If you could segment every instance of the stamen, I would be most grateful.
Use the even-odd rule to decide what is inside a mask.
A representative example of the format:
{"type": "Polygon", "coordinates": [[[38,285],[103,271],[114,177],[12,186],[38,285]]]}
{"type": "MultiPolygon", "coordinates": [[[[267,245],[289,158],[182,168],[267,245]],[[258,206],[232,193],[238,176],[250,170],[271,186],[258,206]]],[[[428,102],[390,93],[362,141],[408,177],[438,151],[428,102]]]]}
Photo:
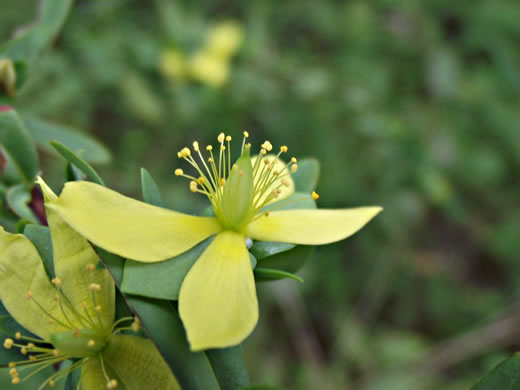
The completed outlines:
{"type": "Polygon", "coordinates": [[[313,190],[311,195],[314,200],[320,199],[319,198],[319,194],[318,194],[314,191],[313,190]]]}
{"type": "Polygon", "coordinates": [[[175,175],[178,176],[182,176],[184,173],[182,169],[176,169],[175,171],[175,175]]]}

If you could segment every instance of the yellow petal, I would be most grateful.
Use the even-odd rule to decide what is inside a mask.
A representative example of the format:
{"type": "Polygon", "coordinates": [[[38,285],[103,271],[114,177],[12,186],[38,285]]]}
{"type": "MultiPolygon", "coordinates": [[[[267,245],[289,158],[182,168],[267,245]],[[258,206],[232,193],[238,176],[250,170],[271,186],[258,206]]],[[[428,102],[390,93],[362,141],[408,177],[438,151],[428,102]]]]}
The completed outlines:
{"type": "MultiPolygon", "coordinates": [[[[87,271],[87,264],[96,265],[99,261],[98,256],[87,240],[66,224],[56,211],[47,207],[46,212],[52,240],[55,273],[61,280],[63,294],[76,310],[83,312],[81,304],[86,304],[85,308],[89,313],[90,317],[100,321],[105,329],[109,331],[113,323],[115,308],[115,288],[113,280],[106,269],[96,269],[92,271],[87,271]],[[95,295],[95,303],[92,298],[92,292],[88,289],[91,283],[99,284],[101,288],[95,295]],[[95,306],[101,307],[96,313],[95,306]]],[[[37,181],[41,187],[46,204],[56,201],[57,197],[40,176],[37,181]]],[[[69,315],[70,319],[78,329],[87,325],[78,322],[77,316],[69,315]]]]}
{"type": "Polygon", "coordinates": [[[179,299],[179,310],[192,351],[232,346],[240,343],[253,331],[258,319],[258,305],[253,274],[250,262],[249,254],[246,248],[245,239],[242,235],[229,231],[224,231],[215,238],[188,273],[181,287],[179,299]]]}
{"type": "Polygon", "coordinates": [[[28,330],[44,339],[48,339],[51,333],[68,330],[67,322],[54,299],[56,294],[56,290],[49,280],[37,251],[29,239],[20,234],[10,234],[0,227],[0,298],[5,307],[18,323],[28,330]],[[27,299],[26,295],[31,292],[33,298],[27,299]],[[46,315],[44,311],[50,314],[54,319],[46,315]]]}
{"type": "Polygon", "coordinates": [[[267,216],[263,216],[248,225],[246,235],[252,239],[264,241],[273,241],[307,245],[320,245],[335,242],[347,238],[359,230],[381,211],[382,207],[362,207],[349,209],[327,209],[313,210],[309,209],[295,210],[285,210],[271,213],[267,216]]]}
{"type": "Polygon", "coordinates": [[[147,262],[162,261],[181,254],[200,242],[220,231],[221,227],[215,218],[191,216],[153,206],[124,196],[116,192],[96,184],[88,182],[68,182],[58,200],[46,206],[57,211],[64,220],[78,232],[96,245],[116,254],[130,259],[147,262]]]}
{"type": "Polygon", "coordinates": [[[126,335],[111,338],[102,355],[105,363],[111,370],[124,388],[131,390],[180,390],[180,387],[168,366],[153,343],[149,340],[138,337],[126,335]]]}
{"type": "MultiPolygon", "coordinates": [[[[258,202],[258,195],[254,200],[256,204],[262,204],[270,193],[275,189],[279,187],[280,193],[278,197],[267,203],[269,204],[274,203],[286,198],[293,194],[295,190],[295,183],[290,174],[286,176],[285,175],[284,179],[287,185],[282,185],[280,188],[281,181],[278,180],[269,186],[267,190],[263,194],[260,198],[262,202],[258,202]]],[[[280,159],[275,157],[276,155],[269,154],[264,156],[259,156],[263,160],[268,159],[271,161],[275,160],[273,167],[273,171],[283,172],[286,167],[286,163],[280,159]]],[[[258,156],[253,156],[251,159],[252,166],[254,167],[258,156]]],[[[257,175],[254,180],[255,188],[258,184],[259,179],[261,175],[257,175]]],[[[262,161],[258,169],[260,173],[264,165],[262,161]]]]}

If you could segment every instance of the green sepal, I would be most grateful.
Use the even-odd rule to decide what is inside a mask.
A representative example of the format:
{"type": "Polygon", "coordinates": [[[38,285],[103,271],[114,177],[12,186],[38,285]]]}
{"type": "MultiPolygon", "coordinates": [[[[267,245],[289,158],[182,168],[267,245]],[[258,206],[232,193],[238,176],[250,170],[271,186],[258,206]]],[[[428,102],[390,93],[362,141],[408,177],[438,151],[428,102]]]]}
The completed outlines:
{"type": "Polygon", "coordinates": [[[31,224],[25,227],[23,234],[32,242],[41,258],[46,272],[51,281],[55,276],[53,257],[53,250],[51,237],[49,227],[31,224]]]}
{"type": "Polygon", "coordinates": [[[98,141],[93,138],[89,135],[78,130],[70,127],[54,123],[22,113],[22,117],[32,138],[37,145],[47,152],[56,153],[53,147],[50,146],[49,141],[53,140],[61,143],[71,150],[81,150],[83,158],[89,163],[106,164],[110,162],[111,158],[110,152],[98,141]]]}
{"type": "Polygon", "coordinates": [[[264,268],[258,267],[254,270],[255,282],[270,281],[274,281],[284,279],[291,279],[303,283],[303,279],[294,274],[287,272],[274,269],[264,268]]]}
{"type": "Polygon", "coordinates": [[[514,390],[520,388],[520,353],[518,353],[498,364],[488,375],[487,375],[478,383],[471,388],[471,390],[514,390]]]}
{"type": "Polygon", "coordinates": [[[291,174],[293,179],[295,183],[295,191],[300,192],[309,193],[316,188],[319,179],[320,171],[320,165],[319,161],[313,158],[306,158],[298,161],[298,170],[294,173],[291,174]]]}
{"type": "Polygon", "coordinates": [[[78,389],[79,381],[80,383],[81,370],[77,369],[70,373],[68,375],[65,382],[63,390],[76,390],[78,389]]]}
{"type": "Polygon", "coordinates": [[[99,353],[102,352],[105,347],[105,336],[90,328],[86,328],[78,330],[71,330],[50,334],[50,340],[51,344],[62,353],[69,356],[77,358],[95,356],[99,353]],[[93,341],[94,345],[90,347],[88,345],[88,341],[93,341]]]}
{"type": "Polygon", "coordinates": [[[141,186],[143,198],[144,202],[160,207],[164,207],[163,200],[159,188],[157,184],[150,174],[145,168],[141,168],[141,186]]]}
{"type": "Polygon", "coordinates": [[[11,109],[6,111],[0,112],[0,143],[4,153],[8,154],[15,167],[18,174],[27,186],[32,186],[34,180],[38,170],[38,158],[35,146],[27,129],[15,110],[11,109]]]}
{"type": "Polygon", "coordinates": [[[33,223],[37,224],[39,223],[38,219],[28,205],[32,198],[31,192],[27,190],[26,185],[19,184],[9,188],[6,195],[6,199],[8,204],[10,208],[14,213],[20,217],[25,219],[33,223]]]}
{"type": "Polygon", "coordinates": [[[50,141],[51,146],[63,157],[69,162],[74,165],[86,175],[91,180],[96,183],[104,186],[104,182],[99,175],[90,164],[83,159],[78,156],[68,148],[64,145],[56,141],[50,141]]]}

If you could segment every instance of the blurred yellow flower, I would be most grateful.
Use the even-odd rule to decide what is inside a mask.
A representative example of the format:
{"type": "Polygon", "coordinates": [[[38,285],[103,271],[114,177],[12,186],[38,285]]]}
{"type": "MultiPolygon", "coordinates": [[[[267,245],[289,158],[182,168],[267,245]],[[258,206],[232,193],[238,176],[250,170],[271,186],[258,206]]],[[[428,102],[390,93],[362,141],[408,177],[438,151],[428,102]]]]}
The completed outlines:
{"type": "Polygon", "coordinates": [[[230,73],[230,67],[228,62],[212,56],[204,52],[200,52],[190,59],[189,70],[192,77],[197,80],[214,87],[220,87],[228,81],[230,73]]]}
{"type": "Polygon", "coordinates": [[[208,35],[206,46],[206,50],[212,56],[223,60],[227,60],[236,53],[243,41],[244,37],[244,32],[240,23],[233,21],[228,21],[219,23],[212,27],[208,35]]]}
{"type": "Polygon", "coordinates": [[[175,79],[175,80],[184,78],[186,74],[186,62],[183,54],[176,50],[172,49],[168,49],[162,53],[159,64],[159,69],[162,74],[167,78],[175,79]]]}

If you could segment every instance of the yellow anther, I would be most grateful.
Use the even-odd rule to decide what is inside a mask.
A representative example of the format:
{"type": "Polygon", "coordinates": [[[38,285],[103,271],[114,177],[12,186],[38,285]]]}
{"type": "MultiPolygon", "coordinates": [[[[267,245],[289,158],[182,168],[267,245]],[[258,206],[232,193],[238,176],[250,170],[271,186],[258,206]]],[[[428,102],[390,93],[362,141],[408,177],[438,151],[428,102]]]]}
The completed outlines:
{"type": "Polygon", "coordinates": [[[5,349],[11,349],[14,343],[14,341],[10,338],[6,338],[3,345],[5,349]]]}
{"type": "Polygon", "coordinates": [[[249,133],[246,131],[244,131],[243,134],[245,138],[248,138],[249,137],[249,133]]]}
{"type": "Polygon", "coordinates": [[[221,178],[220,181],[220,185],[223,186],[224,186],[226,182],[225,178],[221,178]]]}
{"type": "Polygon", "coordinates": [[[282,153],[286,153],[288,151],[288,147],[286,146],[281,146],[280,150],[282,153]]]}
{"type": "Polygon", "coordinates": [[[27,299],[31,299],[33,296],[33,295],[32,291],[28,290],[30,291],[27,291],[26,296],[27,299]]]}
{"type": "Polygon", "coordinates": [[[207,161],[210,163],[211,163],[215,160],[211,157],[209,157],[207,161]]]}
{"type": "Polygon", "coordinates": [[[212,145],[208,145],[206,148],[207,151],[212,151],[213,147],[212,145]]]}
{"type": "Polygon", "coordinates": [[[282,185],[286,186],[284,187],[289,187],[290,184],[288,180],[284,178],[284,179],[281,180],[282,185]]]}
{"type": "Polygon", "coordinates": [[[238,165],[237,164],[233,164],[232,169],[233,170],[235,171],[238,170],[238,165]]]}
{"type": "Polygon", "coordinates": [[[58,288],[60,288],[62,286],[62,282],[61,278],[57,277],[56,277],[52,279],[52,283],[58,288]]]}
{"type": "Polygon", "coordinates": [[[58,356],[60,353],[58,349],[54,349],[52,352],[54,356],[58,356]]]}
{"type": "Polygon", "coordinates": [[[118,385],[118,383],[116,379],[112,379],[108,381],[106,385],[107,389],[115,389],[118,385]]]}
{"type": "Polygon", "coordinates": [[[199,185],[203,185],[204,183],[204,179],[203,177],[199,177],[197,180],[197,182],[199,185]]]}
{"type": "Polygon", "coordinates": [[[291,173],[295,173],[298,169],[298,165],[296,164],[292,164],[291,167],[291,173]]]}
{"type": "Polygon", "coordinates": [[[295,164],[296,162],[297,164],[297,159],[294,157],[291,158],[291,163],[295,164]]]}
{"type": "Polygon", "coordinates": [[[274,176],[278,176],[279,175],[279,171],[275,170],[274,169],[273,174],[274,176]]]}
{"type": "Polygon", "coordinates": [[[225,134],[224,133],[220,133],[217,138],[218,142],[221,143],[223,142],[225,138],[225,134]]]}
{"type": "Polygon", "coordinates": [[[270,214],[270,212],[266,211],[264,214],[265,217],[268,217],[270,214]]]}
{"type": "Polygon", "coordinates": [[[11,382],[13,384],[19,384],[20,382],[20,378],[18,377],[14,377],[11,382]]]}
{"type": "Polygon", "coordinates": [[[26,347],[22,347],[20,350],[21,354],[26,355],[27,353],[27,349],[26,347]]]}
{"type": "Polygon", "coordinates": [[[15,337],[18,341],[21,337],[21,333],[20,332],[17,332],[15,333],[15,337]]]}
{"type": "Polygon", "coordinates": [[[261,149],[260,152],[261,155],[266,155],[267,153],[267,151],[265,149],[261,149]]]}
{"type": "Polygon", "coordinates": [[[261,147],[269,152],[271,151],[273,147],[271,143],[270,142],[266,140],[261,146],[261,147]]]}
{"type": "Polygon", "coordinates": [[[29,350],[33,350],[35,348],[35,344],[31,342],[32,343],[28,343],[27,346],[27,347],[29,350]]]}
{"type": "Polygon", "coordinates": [[[9,374],[14,377],[19,376],[18,372],[16,368],[12,368],[9,370],[9,374]]]}
{"type": "Polygon", "coordinates": [[[34,355],[30,355],[29,358],[30,361],[35,361],[36,359],[36,357],[34,355]]]}
{"type": "Polygon", "coordinates": [[[185,147],[178,153],[178,157],[181,158],[185,158],[190,156],[191,154],[191,150],[189,148],[185,147]]]}
{"type": "Polygon", "coordinates": [[[57,303],[58,302],[60,297],[59,296],[57,293],[54,297],[54,299],[57,303]]]}
{"type": "Polygon", "coordinates": [[[228,135],[228,137],[227,135],[225,139],[228,143],[229,142],[232,140],[232,137],[228,135]]]}
{"type": "Polygon", "coordinates": [[[49,381],[48,385],[51,387],[55,387],[55,383],[52,379],[51,381],[49,381]]]}
{"type": "Polygon", "coordinates": [[[196,181],[191,181],[189,185],[189,188],[191,192],[197,192],[198,184],[196,181]]]}
{"type": "Polygon", "coordinates": [[[87,346],[91,348],[95,346],[95,341],[91,339],[91,340],[88,341],[87,346]]]}
{"type": "Polygon", "coordinates": [[[96,312],[100,312],[102,311],[102,307],[101,305],[97,305],[96,307],[95,305],[95,310],[96,312]]]}
{"type": "Polygon", "coordinates": [[[315,200],[319,199],[319,194],[314,191],[312,191],[312,198],[315,200]]]}
{"type": "Polygon", "coordinates": [[[222,145],[221,144],[220,149],[221,151],[225,151],[226,150],[226,146],[222,145]]]}
{"type": "Polygon", "coordinates": [[[270,160],[267,158],[265,159],[263,160],[265,161],[263,161],[265,165],[266,165],[270,164],[270,160]]]}
{"type": "Polygon", "coordinates": [[[16,363],[14,362],[9,362],[8,366],[10,367],[8,368],[12,368],[16,367],[16,363]]]}
{"type": "Polygon", "coordinates": [[[100,284],[96,283],[92,283],[89,285],[89,289],[92,291],[94,291],[98,292],[102,289],[101,288],[100,284]]]}
{"type": "Polygon", "coordinates": [[[140,322],[139,318],[136,317],[132,323],[131,326],[132,330],[136,333],[138,333],[140,328],[140,322]]]}
{"type": "Polygon", "coordinates": [[[91,272],[95,271],[96,267],[96,265],[92,263],[90,263],[86,265],[86,267],[87,271],[91,272]]]}
{"type": "Polygon", "coordinates": [[[176,176],[180,176],[184,174],[183,170],[178,168],[178,169],[175,170],[175,174],[176,176]]]}
{"type": "Polygon", "coordinates": [[[199,145],[197,141],[194,141],[193,144],[193,148],[195,152],[199,152],[199,145]]]}
{"type": "Polygon", "coordinates": [[[80,330],[79,328],[75,328],[74,330],[73,337],[76,338],[80,335],[80,330]]]}

